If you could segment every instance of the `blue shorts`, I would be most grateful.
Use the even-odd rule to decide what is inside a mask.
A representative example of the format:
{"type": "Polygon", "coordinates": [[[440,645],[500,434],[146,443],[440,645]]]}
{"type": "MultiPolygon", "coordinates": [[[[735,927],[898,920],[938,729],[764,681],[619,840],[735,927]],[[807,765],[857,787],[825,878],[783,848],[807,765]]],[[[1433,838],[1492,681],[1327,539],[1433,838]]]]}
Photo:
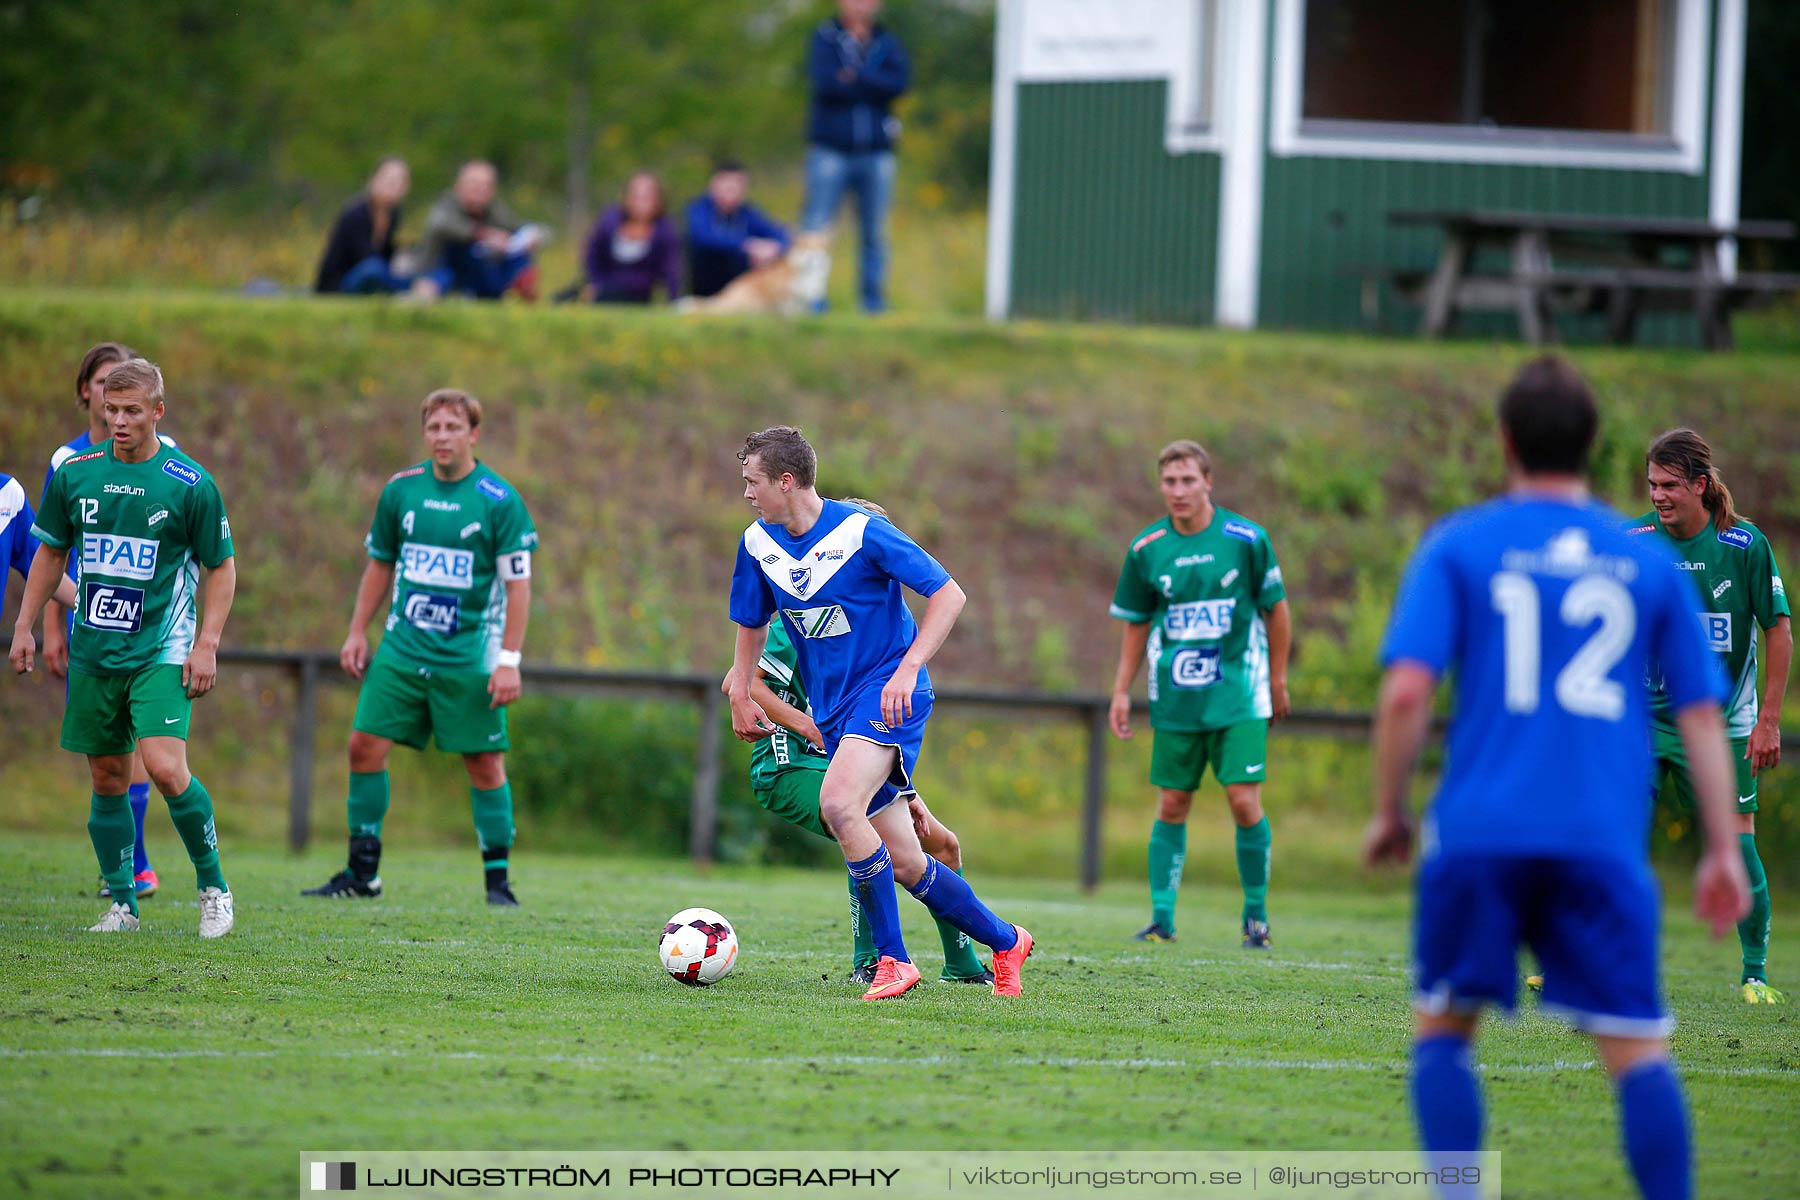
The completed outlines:
{"type": "Polygon", "coordinates": [[[890,727],[882,718],[881,696],[886,680],[868,685],[845,708],[845,716],[831,728],[821,731],[828,755],[835,756],[838,745],[845,739],[854,738],[896,748],[898,752],[890,775],[871,799],[866,814],[872,817],[900,798],[912,795],[917,790],[912,783],[927,721],[933,705],[934,693],[929,687],[917,689],[912,696],[912,716],[897,728],[890,727]]]}
{"type": "Polygon", "coordinates": [[[1473,1013],[1490,1002],[1511,1013],[1515,1005],[1519,973],[1517,950],[1521,943],[1533,949],[1543,974],[1542,1009],[1561,1014],[1590,1034],[1627,1037],[1666,1037],[1675,1023],[1662,1002],[1658,954],[1660,897],[1655,879],[1646,864],[1606,860],[1548,857],[1482,857],[1457,855],[1432,859],[1421,865],[1417,881],[1415,921],[1416,1009],[1424,1014],[1473,1013]]]}

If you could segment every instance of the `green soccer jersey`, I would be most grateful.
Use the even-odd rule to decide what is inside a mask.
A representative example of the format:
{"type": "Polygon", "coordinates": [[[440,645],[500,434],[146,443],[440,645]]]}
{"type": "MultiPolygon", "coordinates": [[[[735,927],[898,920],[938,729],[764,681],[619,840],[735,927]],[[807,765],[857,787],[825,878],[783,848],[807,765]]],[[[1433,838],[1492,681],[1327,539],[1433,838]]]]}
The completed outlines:
{"type": "MultiPolygon", "coordinates": [[[[1791,612],[1768,539],[1755,526],[1743,521],[1721,532],[1710,522],[1692,538],[1677,539],[1668,533],[1653,510],[1634,523],[1631,532],[1639,534],[1660,533],[1674,544],[1678,564],[1698,588],[1697,615],[1709,646],[1720,655],[1731,691],[1724,710],[1728,734],[1733,739],[1749,737],[1758,717],[1757,652],[1760,632],[1791,612]]],[[[1652,677],[1654,719],[1660,730],[1673,731],[1676,724],[1659,674],[1652,677]]]]}
{"type": "Polygon", "coordinates": [[[531,577],[531,557],[539,539],[522,499],[505,480],[478,461],[472,473],[452,483],[438,480],[429,461],[396,473],[383,488],[365,545],[371,559],[396,566],[382,649],[424,666],[484,673],[494,670],[506,618],[506,581],[531,577]]]}
{"type": "MultiPolygon", "coordinates": [[[[771,789],[780,775],[791,770],[825,771],[830,760],[802,738],[779,726],[773,734],[754,742],[751,763],[751,784],[754,791],[771,789]]],[[[810,712],[805,687],[797,672],[798,657],[781,620],[770,622],[766,645],[758,665],[778,698],[803,712],[810,712]]]]}
{"type": "Polygon", "coordinates": [[[1152,728],[1173,731],[1217,730],[1246,720],[1271,717],[1268,639],[1263,615],[1286,596],[1281,573],[1265,530],[1238,514],[1216,507],[1211,523],[1198,533],[1182,535],[1166,515],[1134,538],[1123,564],[1110,615],[1135,624],[1151,624],[1147,651],[1152,728]]]}
{"type": "Polygon", "coordinates": [[[70,551],[80,564],[77,618],[69,649],[71,668],[93,675],[127,675],[150,665],[186,663],[197,635],[200,567],[215,568],[234,555],[231,532],[217,483],[196,461],[171,444],[160,444],[156,456],[142,463],[119,462],[110,443],[67,459],[49,480],[33,532],[45,545],[70,551]]]}

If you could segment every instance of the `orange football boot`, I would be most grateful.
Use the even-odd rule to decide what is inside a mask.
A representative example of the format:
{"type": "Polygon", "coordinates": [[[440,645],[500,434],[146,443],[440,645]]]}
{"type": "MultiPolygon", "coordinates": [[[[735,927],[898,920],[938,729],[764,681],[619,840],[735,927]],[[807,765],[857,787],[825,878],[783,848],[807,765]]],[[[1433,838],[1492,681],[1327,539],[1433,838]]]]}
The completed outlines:
{"type": "Polygon", "coordinates": [[[995,951],[992,964],[994,976],[993,995],[998,996],[1022,996],[1020,976],[1024,961],[1032,952],[1034,944],[1032,936],[1025,928],[1014,924],[1017,940],[1015,946],[1008,951],[995,951]]]}
{"type": "Polygon", "coordinates": [[[882,956],[876,965],[874,978],[869,988],[860,999],[867,1001],[896,998],[921,982],[921,973],[912,962],[902,962],[890,956],[882,956]]]}

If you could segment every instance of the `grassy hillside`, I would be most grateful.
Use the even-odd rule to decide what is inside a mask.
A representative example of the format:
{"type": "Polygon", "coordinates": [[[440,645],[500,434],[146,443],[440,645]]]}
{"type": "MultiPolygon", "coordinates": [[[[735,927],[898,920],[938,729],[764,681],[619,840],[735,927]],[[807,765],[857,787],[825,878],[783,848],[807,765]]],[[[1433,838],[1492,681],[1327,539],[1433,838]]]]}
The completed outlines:
{"type": "MultiPolygon", "coordinates": [[[[1293,685],[1299,705],[1365,708],[1372,699],[1373,651],[1399,567],[1415,536],[1436,513],[1491,492],[1500,479],[1490,400],[1526,353],[1521,347],[1188,331],[984,324],[947,319],[825,317],[791,324],[692,322],[668,314],[453,304],[425,310],[359,302],[69,292],[0,292],[0,466],[36,484],[49,450],[78,429],[68,382],[81,350],[102,337],[127,340],[163,365],[171,392],[165,427],[220,477],[239,542],[241,586],[228,637],[235,646],[337,646],[362,560],[361,537],[380,486],[394,469],[420,459],[415,404],[434,385],[467,386],[490,405],[480,453],[521,488],[544,535],[528,652],[535,662],[722,671],[730,647],[723,606],[735,537],[746,522],[734,456],[745,432],[780,421],[800,424],[822,449],[822,490],[877,497],[959,577],[972,601],[933,673],[946,685],[1101,690],[1109,681],[1117,636],[1105,613],[1125,540],[1159,513],[1150,459],[1166,439],[1195,435],[1216,453],[1218,499],[1270,528],[1292,593],[1298,629],[1293,685]]],[[[1597,481],[1608,499],[1641,510],[1642,446],[1662,427],[1691,422],[1712,438],[1741,507],[1773,535],[1783,562],[1800,552],[1800,414],[1791,355],[1575,351],[1606,405],[1597,481]]],[[[1072,760],[1080,740],[1045,729],[971,726],[939,735],[937,762],[975,810],[1013,803],[1023,826],[1039,822],[1034,798],[1053,791],[1058,812],[1079,786],[1055,765],[1072,760]]],[[[272,677],[244,678],[218,704],[251,774],[258,738],[278,733],[285,692],[272,677]]],[[[1361,766],[1313,756],[1287,777],[1295,802],[1335,814],[1361,810],[1361,766]]],[[[0,689],[0,718],[51,734],[56,706],[44,680],[0,689]]],[[[1114,755],[1123,831],[1142,823],[1140,744],[1114,755]]],[[[39,778],[27,764],[6,763],[0,781],[39,778]]],[[[331,775],[320,792],[337,821],[331,775]]]]}

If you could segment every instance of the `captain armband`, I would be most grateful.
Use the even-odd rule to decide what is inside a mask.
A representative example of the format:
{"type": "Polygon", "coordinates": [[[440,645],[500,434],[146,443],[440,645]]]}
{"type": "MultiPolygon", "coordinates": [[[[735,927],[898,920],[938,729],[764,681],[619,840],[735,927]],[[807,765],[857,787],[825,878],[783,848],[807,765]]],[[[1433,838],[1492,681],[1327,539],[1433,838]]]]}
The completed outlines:
{"type": "Polygon", "coordinates": [[[502,581],[524,580],[531,578],[531,551],[519,550],[499,556],[496,565],[496,573],[502,581]]]}

